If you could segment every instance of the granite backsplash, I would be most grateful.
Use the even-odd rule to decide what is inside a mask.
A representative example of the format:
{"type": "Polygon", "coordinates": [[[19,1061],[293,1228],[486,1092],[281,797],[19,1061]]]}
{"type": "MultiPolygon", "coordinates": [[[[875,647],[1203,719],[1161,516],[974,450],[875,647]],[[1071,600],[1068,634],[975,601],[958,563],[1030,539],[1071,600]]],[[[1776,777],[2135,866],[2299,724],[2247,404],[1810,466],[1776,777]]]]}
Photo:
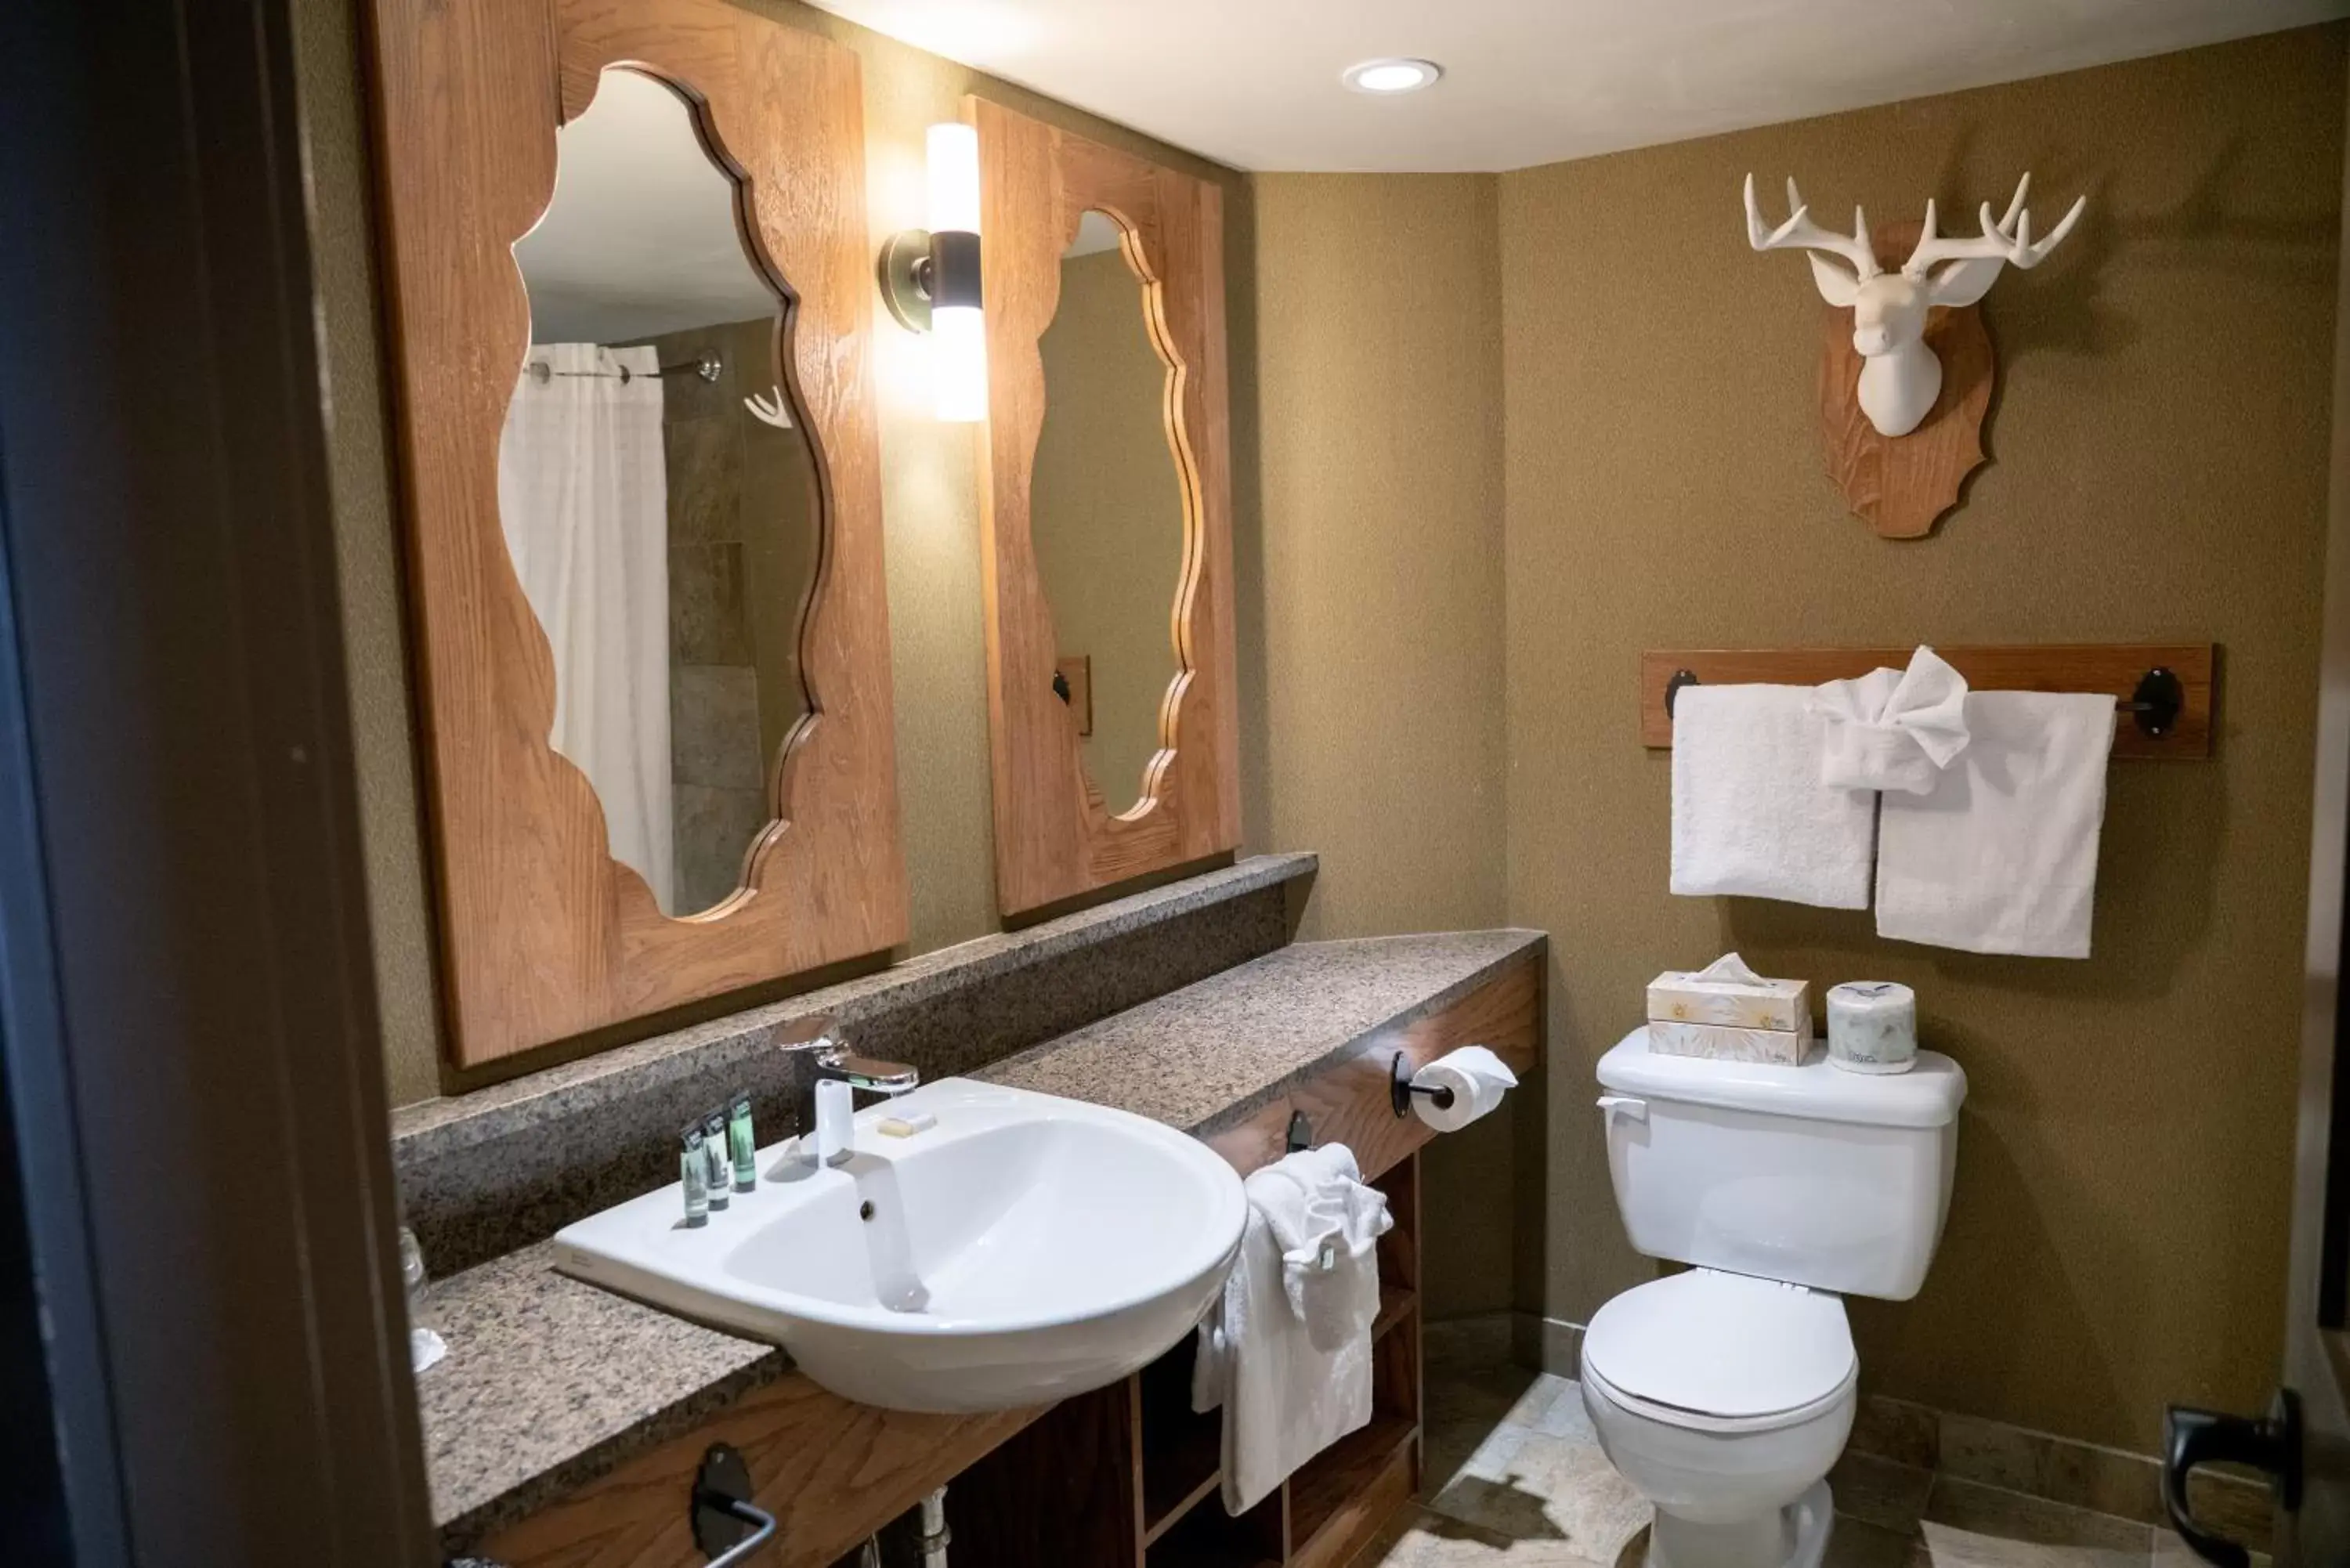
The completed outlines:
{"type": "Polygon", "coordinates": [[[837,1036],[861,1054],[915,1065],[926,1080],[965,1074],[1284,947],[1317,862],[1310,853],[1261,857],[1038,925],[922,955],[879,972],[461,1096],[423,1102],[394,1113],[393,1152],[405,1210],[433,1276],[445,1276],[545,1239],[567,1223],[674,1179],[680,1128],[739,1091],[749,1091],[762,1143],[795,1132],[808,1047],[784,1044],[807,1036],[809,1021],[828,1017],[837,1036]]]}

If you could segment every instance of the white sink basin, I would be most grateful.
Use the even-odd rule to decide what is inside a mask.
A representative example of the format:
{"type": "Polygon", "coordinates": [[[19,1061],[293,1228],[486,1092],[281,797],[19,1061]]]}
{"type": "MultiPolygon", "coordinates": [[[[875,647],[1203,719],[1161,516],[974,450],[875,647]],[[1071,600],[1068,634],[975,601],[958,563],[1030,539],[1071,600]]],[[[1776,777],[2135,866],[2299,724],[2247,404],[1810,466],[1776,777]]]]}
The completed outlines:
{"type": "Polygon", "coordinates": [[[965,1413],[1042,1403],[1107,1385],[1150,1362],[1190,1331],[1221,1289],[1243,1233],[1246,1205],[1237,1174],[1204,1144],[1141,1116],[1019,1089],[947,1078],[858,1115],[850,1159],[819,1170],[778,1145],[759,1152],[757,1186],[696,1229],[682,1224],[682,1192],[676,1183],[569,1226],[554,1239],[557,1265],[567,1272],[696,1319],[782,1345],[815,1381],[849,1400],[904,1410],[965,1413]],[[937,1127],[902,1139],[879,1133],[880,1119],[922,1112],[936,1116],[937,1127]]]}

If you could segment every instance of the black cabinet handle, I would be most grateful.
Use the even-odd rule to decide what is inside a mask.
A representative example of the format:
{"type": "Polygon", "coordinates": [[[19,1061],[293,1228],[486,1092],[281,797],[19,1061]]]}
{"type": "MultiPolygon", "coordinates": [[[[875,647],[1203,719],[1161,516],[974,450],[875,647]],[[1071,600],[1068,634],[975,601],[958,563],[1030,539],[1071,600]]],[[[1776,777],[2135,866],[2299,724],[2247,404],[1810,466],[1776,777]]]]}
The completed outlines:
{"type": "Polygon", "coordinates": [[[690,1522],[694,1541],[711,1568],[733,1568],[761,1552],[778,1532],[778,1520],[750,1502],[753,1488],[747,1466],[739,1451],[721,1442],[707,1449],[690,1497],[690,1522]]]}
{"type": "Polygon", "coordinates": [[[2249,1568],[2250,1553],[2245,1546],[2204,1528],[2193,1516],[2187,1493],[2189,1473],[2200,1465],[2222,1461],[2246,1465],[2270,1474],[2278,1499],[2289,1512],[2299,1506],[2301,1476],[2301,1423],[2298,1399],[2291,1389],[2280,1389],[2266,1417],[2249,1418],[2174,1405],[2166,1413],[2166,1450],[2161,1477],[2162,1501],[2172,1526],[2197,1555],[2218,1568],[2249,1568]]]}

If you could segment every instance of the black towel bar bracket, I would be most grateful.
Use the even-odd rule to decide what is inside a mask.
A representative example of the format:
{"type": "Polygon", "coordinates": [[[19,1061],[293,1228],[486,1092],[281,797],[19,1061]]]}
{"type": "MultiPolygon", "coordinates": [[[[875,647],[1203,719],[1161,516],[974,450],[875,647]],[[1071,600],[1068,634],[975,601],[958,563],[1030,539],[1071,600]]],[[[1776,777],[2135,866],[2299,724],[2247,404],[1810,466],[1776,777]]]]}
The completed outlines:
{"type": "Polygon", "coordinates": [[[1311,1125],[1303,1111],[1294,1111],[1286,1126],[1285,1153],[1297,1153],[1311,1148],[1313,1140],[1311,1125]]]}

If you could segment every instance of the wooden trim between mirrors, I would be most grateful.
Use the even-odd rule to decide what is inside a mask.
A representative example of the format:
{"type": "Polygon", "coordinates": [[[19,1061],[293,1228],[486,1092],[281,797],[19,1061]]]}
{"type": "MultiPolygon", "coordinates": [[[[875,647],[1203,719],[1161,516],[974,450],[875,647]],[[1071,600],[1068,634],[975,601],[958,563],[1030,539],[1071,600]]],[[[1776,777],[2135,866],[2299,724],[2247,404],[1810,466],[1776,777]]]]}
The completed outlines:
{"type": "Polygon", "coordinates": [[[867,334],[872,317],[859,65],[848,49],[717,0],[373,0],[378,153],[414,626],[424,711],[450,1057],[465,1068],[756,984],[885,950],[907,939],[908,906],[896,794],[875,400],[867,334]],[[749,854],[744,887],[723,905],[684,919],[663,916],[641,877],[610,857],[601,807],[585,774],[547,745],[556,680],[550,648],[514,572],[497,514],[497,453],[507,402],[529,342],[527,298],[510,248],[543,213],[554,191],[556,127],[584,110],[604,66],[626,62],[686,90],[706,146],[737,176],[745,243],[793,292],[780,358],[816,460],[824,536],[800,639],[807,711],[773,772],[776,818],[749,854]]]}
{"type": "MultiPolygon", "coordinates": [[[[979,134],[991,416],[981,438],[984,576],[997,884],[1002,912],[1013,917],[1237,848],[1240,826],[1222,192],[1216,186],[975,98],[965,102],[979,134]],[[1171,369],[1167,400],[1168,434],[1184,489],[1184,542],[1179,570],[1169,573],[1175,672],[1160,708],[1159,745],[1133,808],[1117,815],[1086,769],[1075,723],[1051,686],[1059,650],[1031,538],[1029,487],[1048,399],[1039,344],[1057,308],[1062,255],[1087,208],[1107,211],[1126,228],[1128,251],[1150,286],[1149,332],[1171,369]]],[[[1122,798],[1134,781],[1100,781],[1122,798]]]]}

